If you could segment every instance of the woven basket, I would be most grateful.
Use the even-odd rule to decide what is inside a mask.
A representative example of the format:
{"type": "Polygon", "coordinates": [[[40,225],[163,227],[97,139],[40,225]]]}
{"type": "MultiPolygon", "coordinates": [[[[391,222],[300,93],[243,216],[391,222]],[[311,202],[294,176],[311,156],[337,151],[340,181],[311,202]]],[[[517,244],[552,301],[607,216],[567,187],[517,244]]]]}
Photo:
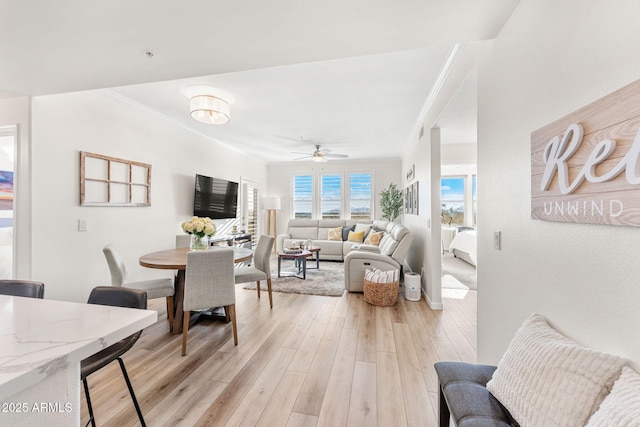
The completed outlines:
{"type": "Polygon", "coordinates": [[[363,287],[364,299],[367,303],[377,306],[394,306],[397,302],[399,286],[398,281],[387,283],[373,283],[366,279],[364,279],[363,287]]]}

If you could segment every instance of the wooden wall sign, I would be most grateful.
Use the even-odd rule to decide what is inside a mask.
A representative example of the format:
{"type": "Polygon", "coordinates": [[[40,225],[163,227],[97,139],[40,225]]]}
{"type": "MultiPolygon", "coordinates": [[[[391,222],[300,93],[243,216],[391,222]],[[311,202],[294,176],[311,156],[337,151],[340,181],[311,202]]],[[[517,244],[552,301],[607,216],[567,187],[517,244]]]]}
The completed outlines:
{"type": "Polygon", "coordinates": [[[548,221],[640,226],[640,80],[610,94],[555,122],[531,133],[531,218],[548,221]]]}

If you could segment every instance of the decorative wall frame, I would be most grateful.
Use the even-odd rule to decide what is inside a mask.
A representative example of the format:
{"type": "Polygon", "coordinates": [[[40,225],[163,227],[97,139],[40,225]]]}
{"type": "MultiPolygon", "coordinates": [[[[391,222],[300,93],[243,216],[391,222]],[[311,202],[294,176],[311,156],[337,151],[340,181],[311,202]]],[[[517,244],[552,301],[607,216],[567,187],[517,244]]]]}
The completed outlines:
{"type": "Polygon", "coordinates": [[[417,181],[412,184],[413,190],[413,214],[415,215],[419,215],[419,188],[418,181],[417,181]]]}
{"type": "Polygon", "coordinates": [[[536,131],[531,133],[531,218],[545,221],[640,226],[640,108],[640,79],[536,131]]]}
{"type": "Polygon", "coordinates": [[[415,175],[415,164],[413,164],[411,168],[406,174],[407,183],[414,179],[415,175]]]}
{"type": "Polygon", "coordinates": [[[151,165],[143,163],[81,151],[80,156],[80,206],[150,206],[151,174],[151,165]]]}
{"type": "Polygon", "coordinates": [[[419,188],[417,180],[416,182],[412,184],[407,186],[404,191],[405,195],[405,214],[419,215],[419,201],[418,194],[419,188]]]}

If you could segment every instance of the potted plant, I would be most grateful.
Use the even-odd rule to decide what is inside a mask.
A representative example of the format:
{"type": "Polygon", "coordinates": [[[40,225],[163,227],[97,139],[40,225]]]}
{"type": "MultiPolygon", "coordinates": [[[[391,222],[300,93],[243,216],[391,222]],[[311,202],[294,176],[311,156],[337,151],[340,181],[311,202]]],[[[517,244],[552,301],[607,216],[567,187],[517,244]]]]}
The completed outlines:
{"type": "Polygon", "coordinates": [[[380,192],[380,204],[382,211],[382,217],[390,221],[394,221],[399,216],[402,211],[403,203],[403,193],[396,184],[390,183],[388,187],[380,192]]]}

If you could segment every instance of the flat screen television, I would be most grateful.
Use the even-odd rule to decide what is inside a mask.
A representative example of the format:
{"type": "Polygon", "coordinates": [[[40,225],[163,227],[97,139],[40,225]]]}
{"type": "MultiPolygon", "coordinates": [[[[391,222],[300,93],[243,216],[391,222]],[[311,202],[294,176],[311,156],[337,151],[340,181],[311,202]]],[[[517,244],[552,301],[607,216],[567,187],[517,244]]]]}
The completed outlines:
{"type": "Polygon", "coordinates": [[[213,219],[235,218],[237,214],[238,184],[237,182],[196,174],[195,179],[194,207],[193,211],[195,216],[206,217],[213,219]]]}

